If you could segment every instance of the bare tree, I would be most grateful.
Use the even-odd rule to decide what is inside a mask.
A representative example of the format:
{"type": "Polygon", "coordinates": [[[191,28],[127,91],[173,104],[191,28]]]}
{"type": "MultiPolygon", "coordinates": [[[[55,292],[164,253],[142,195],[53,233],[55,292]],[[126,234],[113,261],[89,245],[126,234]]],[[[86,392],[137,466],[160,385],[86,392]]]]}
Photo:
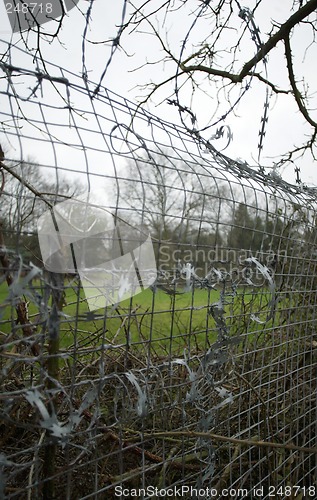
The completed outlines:
{"type": "Polygon", "coordinates": [[[204,222],[208,223],[208,232],[216,231],[214,225],[218,218],[218,212],[219,208],[217,203],[210,205],[210,198],[214,193],[216,201],[219,197],[219,190],[224,194],[226,188],[205,174],[202,182],[199,178],[200,166],[191,166],[185,161],[175,160],[174,165],[169,165],[169,155],[161,152],[156,154],[151,153],[152,159],[145,157],[135,161],[127,162],[126,179],[123,183],[122,195],[123,199],[122,203],[137,213],[143,218],[142,222],[148,226],[153,235],[162,240],[169,239],[180,242],[189,242],[193,236],[197,237],[197,232],[204,222]]]}
{"type": "Polygon", "coordinates": [[[83,24],[81,47],[82,53],[82,76],[92,96],[99,93],[106,74],[118,52],[125,53],[134,61],[129,51],[131,37],[141,35],[144,40],[142,54],[143,64],[138,61],[134,69],[151,69],[141,74],[143,89],[142,105],[155,96],[178,109],[183,125],[197,133],[198,129],[212,127],[220,124],[218,136],[224,133],[222,126],[228,116],[240,112],[242,103],[247,102],[252,89],[264,88],[263,100],[259,105],[260,112],[264,103],[264,110],[259,123],[259,135],[258,152],[262,151],[267,127],[270,96],[274,96],[273,102],[283,102],[285,109],[297,109],[299,120],[305,127],[293,146],[288,146],[278,159],[277,165],[292,161],[307,152],[316,157],[317,116],[316,111],[315,77],[309,61],[314,61],[316,48],[317,0],[287,0],[279,3],[272,0],[246,0],[242,3],[238,0],[169,0],[158,2],[154,0],[122,0],[121,20],[112,38],[99,40],[95,44],[108,47],[108,56],[96,87],[90,88],[87,77],[94,64],[89,61],[87,49],[91,42],[89,33],[94,31],[93,14],[100,5],[94,0],[83,3],[73,0],[59,0],[48,18],[55,22],[41,24],[43,18],[29,15],[29,24],[21,24],[20,29],[23,42],[38,60],[44,75],[46,71],[43,48],[45,43],[60,43],[61,29],[68,11],[80,13],[83,24]],[[202,127],[197,121],[198,109],[201,105],[202,97],[210,99],[208,106],[209,122],[202,127]],[[151,39],[151,54],[146,53],[146,39],[151,39]],[[278,17],[270,19],[273,3],[278,17]],[[152,81],[152,75],[164,75],[156,81],[152,81]],[[37,41],[34,47],[34,31],[37,41]],[[153,51],[153,39],[157,44],[153,51]],[[152,70],[157,66],[158,72],[152,70]]]}
{"type": "Polygon", "coordinates": [[[38,243],[37,230],[37,221],[41,214],[55,204],[80,193],[83,188],[76,180],[70,182],[65,178],[60,178],[58,183],[54,177],[44,176],[41,167],[34,161],[29,158],[25,162],[2,161],[2,182],[0,213],[0,218],[5,241],[7,247],[16,248],[18,252],[26,255],[38,264],[41,261],[38,243]]]}
{"type": "MultiPolygon", "coordinates": [[[[265,0],[246,2],[249,7],[245,7],[237,0],[226,0],[191,2],[187,0],[168,0],[159,4],[153,0],[144,1],[141,5],[131,0],[129,4],[133,12],[123,27],[123,31],[138,32],[156,39],[163,55],[158,61],[149,60],[144,64],[152,68],[164,64],[164,78],[156,82],[149,80],[143,87],[145,94],[144,103],[157,94],[160,100],[164,94],[162,87],[166,88],[165,95],[170,92],[168,103],[177,107],[182,121],[188,128],[197,130],[195,101],[202,95],[210,97],[210,126],[220,124],[231,114],[236,112],[241,103],[247,100],[251,88],[262,84],[266,90],[263,115],[259,127],[259,155],[262,150],[268,119],[269,96],[274,95],[276,99],[285,99],[289,106],[295,105],[305,126],[306,135],[298,138],[298,143],[289,151],[285,151],[279,161],[293,160],[308,151],[315,159],[317,123],[315,88],[311,88],[309,63],[303,65],[303,61],[316,50],[317,0],[288,0],[283,3],[285,17],[278,22],[273,20],[267,25],[272,2],[265,0]],[[187,18],[189,26],[187,33],[180,31],[182,38],[176,39],[172,26],[187,18]],[[304,46],[299,42],[302,35],[305,41],[304,46]],[[265,8],[268,15],[263,16],[265,8]],[[277,62],[276,53],[280,56],[277,62]]],[[[124,47],[124,36],[120,40],[124,47]]]]}
{"type": "Polygon", "coordinates": [[[125,180],[121,181],[120,196],[120,205],[121,209],[119,215],[123,220],[128,220],[144,227],[151,235],[158,267],[163,273],[173,271],[187,263],[193,265],[201,276],[205,275],[208,264],[204,259],[210,249],[220,246],[224,243],[224,236],[219,229],[220,213],[223,218],[229,217],[225,209],[226,201],[229,197],[227,188],[221,180],[210,175],[209,171],[205,171],[203,166],[195,163],[184,156],[184,160],[174,159],[170,165],[171,152],[161,150],[155,153],[153,151],[127,163],[125,173],[125,180]]]}
{"type": "MultiPolygon", "coordinates": [[[[216,136],[224,135],[225,118],[242,112],[242,103],[248,103],[253,90],[263,89],[263,99],[259,104],[259,125],[258,160],[262,150],[267,129],[272,121],[268,122],[270,104],[279,102],[288,112],[290,108],[298,111],[298,122],[302,128],[298,138],[281,150],[275,166],[283,165],[287,161],[295,161],[299,156],[309,153],[315,160],[317,127],[315,77],[310,62],[315,60],[316,42],[317,0],[285,0],[282,4],[271,0],[246,0],[242,3],[238,0],[169,0],[158,2],[154,0],[122,0],[121,20],[117,26],[113,37],[101,39],[94,28],[93,14],[101,7],[95,0],[83,3],[73,0],[66,1],[59,0],[50,16],[55,22],[41,24],[42,18],[29,19],[28,30],[21,24],[20,29],[23,42],[36,58],[44,76],[46,72],[44,43],[62,43],[61,30],[67,11],[79,12],[83,23],[81,47],[82,55],[82,76],[92,97],[100,92],[105,76],[119,52],[126,53],[130,69],[134,59],[129,50],[131,37],[143,36],[142,58],[136,59],[134,70],[145,70],[140,74],[143,82],[141,104],[148,102],[156,95],[158,100],[166,102],[177,109],[184,125],[194,133],[211,128],[213,137],[215,128],[219,124],[216,136]],[[89,32],[97,34],[98,41],[93,43],[108,47],[108,55],[96,86],[90,87],[87,76],[94,67],[94,62],[89,61],[87,48],[91,43],[89,32]],[[208,107],[208,123],[201,124],[197,116],[208,107]],[[146,54],[146,40],[151,39],[151,54],[146,54]],[[273,3],[277,14],[271,14],[273,3]],[[37,40],[34,45],[34,31],[37,40]]],[[[299,183],[299,173],[297,165],[295,169],[299,183]]]]}

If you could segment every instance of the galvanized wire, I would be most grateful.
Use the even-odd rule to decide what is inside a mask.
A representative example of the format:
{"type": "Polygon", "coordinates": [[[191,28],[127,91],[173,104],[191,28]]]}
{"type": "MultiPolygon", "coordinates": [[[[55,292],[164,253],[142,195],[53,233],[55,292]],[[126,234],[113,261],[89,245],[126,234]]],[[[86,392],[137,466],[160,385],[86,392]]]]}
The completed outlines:
{"type": "Polygon", "coordinates": [[[152,498],[153,488],[187,498],[213,497],[250,498],[267,498],[281,491],[280,497],[302,494],[303,498],[316,498],[317,405],[316,400],[316,190],[288,184],[280,177],[226,157],[200,135],[159,119],[102,86],[94,95],[96,85],[48,62],[42,70],[27,53],[13,47],[0,61],[2,174],[1,209],[1,431],[1,489],[4,498],[117,498],[121,496],[152,498]],[[150,288],[128,300],[89,312],[78,274],[55,274],[44,269],[37,241],[37,220],[46,210],[86,189],[93,191],[101,187],[114,214],[132,225],[139,224],[151,233],[157,268],[157,278],[150,288]]]}

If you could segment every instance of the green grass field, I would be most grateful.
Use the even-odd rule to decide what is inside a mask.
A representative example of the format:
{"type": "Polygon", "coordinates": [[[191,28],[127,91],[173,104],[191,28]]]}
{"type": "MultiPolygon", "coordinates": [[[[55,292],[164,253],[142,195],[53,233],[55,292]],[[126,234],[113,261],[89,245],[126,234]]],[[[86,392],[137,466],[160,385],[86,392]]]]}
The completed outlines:
{"type": "MultiPolygon", "coordinates": [[[[65,282],[65,297],[60,329],[60,346],[62,350],[72,349],[72,346],[87,349],[105,344],[128,346],[132,349],[144,352],[150,346],[158,355],[182,353],[185,348],[198,351],[210,346],[217,338],[217,326],[215,320],[209,313],[210,305],[219,301],[221,291],[215,290],[209,291],[200,289],[179,295],[170,295],[158,289],[154,294],[150,288],[114,307],[108,307],[104,310],[100,309],[91,314],[82,290],[75,281],[65,282]]],[[[253,295],[251,290],[240,289],[225,307],[226,324],[231,335],[240,335],[252,330],[256,333],[263,329],[263,325],[250,320],[251,312],[256,313],[263,308],[266,313],[270,295],[266,289],[253,295]]],[[[7,334],[15,327],[16,312],[8,300],[8,286],[4,281],[0,286],[0,331],[7,334]]],[[[28,309],[30,321],[36,322],[39,311],[31,297],[24,297],[29,303],[28,309]]],[[[43,294],[39,282],[34,282],[29,292],[43,294]]]]}

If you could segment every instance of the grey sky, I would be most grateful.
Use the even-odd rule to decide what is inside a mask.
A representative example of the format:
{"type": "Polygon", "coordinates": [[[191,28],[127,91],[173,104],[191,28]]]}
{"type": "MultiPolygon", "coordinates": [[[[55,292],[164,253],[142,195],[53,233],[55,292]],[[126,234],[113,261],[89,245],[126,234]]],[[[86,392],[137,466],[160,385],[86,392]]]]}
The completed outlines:
{"type": "MultiPolygon", "coordinates": [[[[145,23],[143,33],[124,34],[121,41],[123,49],[117,50],[107,73],[102,83],[110,89],[132,100],[136,100],[146,93],[137,86],[153,81],[157,83],[176,70],[171,64],[145,65],[146,62],[153,62],[162,58],[161,46],[145,23]]],[[[226,155],[254,164],[258,152],[257,147],[266,90],[263,84],[254,84],[235,113],[229,115],[223,124],[230,127],[234,139],[225,151],[226,155]]],[[[265,165],[271,168],[274,162],[273,157],[294,146],[310,130],[289,96],[280,96],[278,100],[273,96],[270,100],[269,118],[261,161],[265,165]]],[[[106,45],[100,42],[114,38],[117,33],[117,27],[121,22],[123,1],[112,2],[103,0],[96,0],[93,5],[90,25],[85,46],[85,60],[89,79],[98,82],[110,53],[110,44],[106,45]]],[[[82,37],[85,26],[85,19],[82,13],[86,13],[89,3],[83,0],[79,0],[78,9],[74,8],[64,20],[60,37],[51,44],[42,42],[43,57],[79,75],[82,70],[82,37]]],[[[201,92],[197,92],[193,100],[186,89],[181,93],[182,105],[190,106],[197,117],[198,128],[205,127],[229,108],[225,94],[220,94],[221,104],[215,116],[215,97],[212,93],[205,78],[201,76],[201,92]]],[[[299,69],[298,76],[304,76],[312,89],[316,81],[313,47],[306,51],[312,39],[311,30],[307,27],[299,32],[295,31],[292,44],[294,60],[299,69]]],[[[184,38],[193,20],[193,13],[197,7],[196,2],[190,2],[186,15],[175,12],[163,25],[163,18],[159,16],[156,22],[163,36],[175,53],[179,53],[181,42],[184,38]]],[[[290,13],[289,8],[292,2],[277,2],[273,0],[263,0],[256,14],[255,22],[260,28],[263,41],[267,39],[267,34],[272,28],[272,20],[276,23],[281,23],[286,20],[290,13]]],[[[167,104],[166,99],[173,90],[173,85],[168,85],[157,92],[147,107],[153,113],[165,119],[180,124],[177,110],[167,104]]],[[[276,73],[281,86],[287,87],[287,76],[283,69],[285,67],[283,50],[277,48],[270,56],[270,77],[276,73]]],[[[312,159],[308,156],[298,162],[302,172],[302,178],[304,182],[317,184],[317,176],[312,159]]],[[[187,48],[190,54],[204,33],[194,30],[187,48]]],[[[254,54],[255,46],[251,43],[242,47],[241,62],[254,54]]],[[[294,168],[291,164],[283,171],[283,177],[290,182],[294,182],[294,168]]],[[[9,40],[9,27],[4,20],[1,38],[9,40]]],[[[23,43],[19,34],[13,34],[12,41],[23,48],[23,43]]],[[[53,32],[57,24],[53,21],[45,25],[45,30],[53,32]]],[[[36,37],[31,34],[28,40],[29,46],[36,46],[36,37]]],[[[237,32],[233,31],[228,34],[228,44],[233,42],[237,32]]],[[[207,140],[216,131],[217,127],[208,130],[204,136],[207,140]]],[[[249,0],[245,0],[242,7],[253,7],[256,2],[249,0]]],[[[0,17],[5,20],[3,13],[3,3],[0,1],[0,17]]],[[[221,149],[225,142],[217,141],[213,144],[221,149]]],[[[23,64],[23,56],[20,61],[13,61],[14,64],[23,64]]],[[[207,22],[203,29],[208,29],[207,22]]],[[[139,1],[135,5],[144,3],[139,1]]]]}

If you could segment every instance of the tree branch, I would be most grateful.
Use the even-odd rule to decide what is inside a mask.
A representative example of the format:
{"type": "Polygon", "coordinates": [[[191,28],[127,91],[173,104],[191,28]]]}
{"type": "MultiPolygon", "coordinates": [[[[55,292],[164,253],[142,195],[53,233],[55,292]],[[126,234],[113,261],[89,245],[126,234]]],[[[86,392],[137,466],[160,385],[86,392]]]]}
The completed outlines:
{"type": "Polygon", "coordinates": [[[303,98],[300,92],[297,87],[292,63],[292,58],[289,34],[287,34],[284,39],[285,47],[285,52],[287,64],[288,73],[291,86],[295,100],[300,111],[306,120],[312,127],[317,128],[317,123],[310,116],[307,109],[303,103],[303,98]]]}
{"type": "Polygon", "coordinates": [[[244,65],[242,70],[238,76],[242,80],[256,64],[266,56],[277,44],[277,43],[285,38],[295,26],[307,17],[316,10],[317,6],[317,0],[311,0],[291,16],[285,23],[281,25],[280,29],[274,35],[270,36],[268,40],[261,48],[255,56],[244,65]]]}
{"type": "Polygon", "coordinates": [[[271,88],[275,94],[290,94],[291,92],[291,90],[286,90],[280,89],[270,81],[262,76],[261,74],[252,72],[252,74],[250,71],[249,76],[255,77],[260,81],[271,88]]]}
{"type": "Polygon", "coordinates": [[[317,0],[311,0],[291,16],[280,28],[274,35],[270,36],[266,43],[261,48],[254,57],[245,63],[240,73],[236,74],[202,65],[193,65],[187,66],[181,62],[179,64],[183,72],[201,71],[216,76],[229,79],[234,83],[241,83],[244,78],[249,75],[251,70],[255,67],[258,62],[264,59],[267,55],[278,43],[280,41],[285,39],[293,28],[317,9],[317,0]]]}

